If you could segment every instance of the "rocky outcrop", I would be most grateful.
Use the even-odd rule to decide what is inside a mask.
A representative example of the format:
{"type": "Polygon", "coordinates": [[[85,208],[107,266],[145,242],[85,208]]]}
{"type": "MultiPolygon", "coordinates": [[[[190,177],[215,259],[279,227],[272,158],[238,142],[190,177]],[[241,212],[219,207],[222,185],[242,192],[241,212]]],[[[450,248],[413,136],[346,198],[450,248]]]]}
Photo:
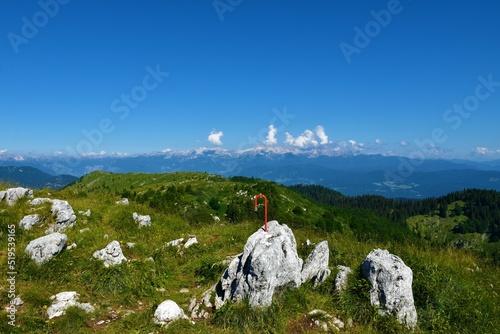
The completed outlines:
{"type": "Polygon", "coordinates": [[[302,261],[297,255],[295,238],[290,228],[285,225],[281,225],[276,221],[269,221],[268,226],[268,233],[262,228],[249,237],[242,254],[233,259],[223,275],[216,289],[216,298],[215,302],[217,308],[224,304],[227,300],[239,301],[247,297],[252,307],[265,307],[270,306],[275,289],[283,287],[299,287],[302,282],[301,277],[302,261]]]}
{"type": "Polygon", "coordinates": [[[66,309],[73,306],[81,308],[88,313],[92,313],[95,309],[91,304],[87,303],[81,303],[77,301],[79,297],[78,293],[74,291],[68,291],[66,292],[61,292],[56,295],[50,297],[53,301],[52,305],[47,308],[47,313],[48,319],[50,319],[61,316],[65,313],[66,309]]]}
{"type": "Polygon", "coordinates": [[[301,273],[301,279],[302,283],[312,279],[315,287],[320,283],[326,280],[326,278],[332,273],[328,267],[329,263],[329,251],[328,242],[325,240],[316,245],[316,246],[304,263],[301,273]]]}
{"type": "Polygon", "coordinates": [[[150,226],[151,224],[151,219],[149,215],[139,215],[135,212],[134,211],[133,216],[134,221],[138,222],[140,227],[145,226],[150,226]]]}
{"type": "Polygon", "coordinates": [[[363,274],[371,284],[370,297],[371,304],[380,308],[379,313],[383,315],[390,315],[395,316],[399,323],[405,324],[409,328],[415,328],[417,321],[417,315],[414,303],[412,288],[412,284],[413,274],[411,269],[397,256],[389,253],[387,250],[375,249],[369,253],[361,266],[363,274]]]}
{"type": "Polygon", "coordinates": [[[118,241],[115,240],[110,243],[103,249],[94,252],[93,257],[103,261],[106,268],[107,267],[121,264],[123,261],[127,261],[126,257],[123,255],[122,250],[118,241]]]}
{"type": "Polygon", "coordinates": [[[52,203],[51,210],[52,214],[55,218],[56,223],[52,225],[45,231],[47,234],[55,232],[62,232],[65,228],[73,226],[76,221],[76,216],[74,210],[68,202],[64,200],[44,198],[34,198],[30,203],[30,205],[35,206],[48,202],[52,203]]]}
{"type": "Polygon", "coordinates": [[[36,263],[39,266],[51,260],[52,258],[60,253],[64,247],[68,237],[64,234],[57,233],[53,233],[48,235],[41,237],[31,241],[26,247],[25,251],[36,263]]]}
{"type": "Polygon", "coordinates": [[[340,293],[341,293],[346,289],[348,281],[348,275],[353,272],[352,271],[349,267],[339,265],[336,267],[340,270],[339,271],[336,276],[334,283],[335,290],[340,293]]]}
{"type": "Polygon", "coordinates": [[[19,228],[22,229],[28,230],[32,228],[32,227],[40,222],[40,216],[37,214],[31,214],[33,215],[28,215],[24,216],[22,220],[19,223],[19,228]]]}
{"type": "Polygon", "coordinates": [[[161,303],[156,310],[154,314],[154,323],[160,325],[167,326],[174,321],[181,319],[189,319],[184,312],[174,301],[170,300],[166,300],[161,303]]]}
{"type": "Polygon", "coordinates": [[[5,200],[7,204],[7,205],[11,206],[15,204],[20,198],[29,197],[33,198],[33,190],[21,187],[16,187],[18,188],[10,188],[4,191],[0,191],[0,201],[5,200]]]}

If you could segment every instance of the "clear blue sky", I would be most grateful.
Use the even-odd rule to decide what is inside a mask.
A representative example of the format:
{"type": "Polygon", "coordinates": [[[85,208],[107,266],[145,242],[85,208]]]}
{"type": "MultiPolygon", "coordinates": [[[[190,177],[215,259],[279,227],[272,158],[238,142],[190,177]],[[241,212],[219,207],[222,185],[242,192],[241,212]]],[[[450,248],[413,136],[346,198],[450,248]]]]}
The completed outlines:
{"type": "Polygon", "coordinates": [[[327,148],[342,151],[408,155],[419,151],[431,156],[454,158],[500,158],[500,2],[483,0],[471,2],[410,0],[394,1],[252,1],[248,0],[192,1],[101,1],[63,0],[19,1],[2,1],[0,15],[0,104],[1,114],[0,153],[42,154],[81,153],[135,153],[213,147],[228,149],[245,149],[266,143],[269,147],[327,148]]]}

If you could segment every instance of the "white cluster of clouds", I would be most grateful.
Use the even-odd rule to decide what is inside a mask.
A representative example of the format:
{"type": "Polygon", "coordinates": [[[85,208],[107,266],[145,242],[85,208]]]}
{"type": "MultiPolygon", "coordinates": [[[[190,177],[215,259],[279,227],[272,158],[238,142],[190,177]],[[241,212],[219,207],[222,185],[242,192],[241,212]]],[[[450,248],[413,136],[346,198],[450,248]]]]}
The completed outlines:
{"type": "Polygon", "coordinates": [[[276,138],[277,130],[274,126],[275,125],[269,125],[268,129],[268,133],[264,142],[265,145],[274,145],[278,143],[276,138]]]}
{"type": "Polygon", "coordinates": [[[213,130],[212,130],[208,137],[208,141],[214,145],[218,146],[222,146],[223,144],[221,140],[222,135],[223,137],[223,133],[222,131],[218,131],[218,133],[215,129],[213,130]]]}
{"type": "Polygon", "coordinates": [[[8,150],[6,149],[0,149],[0,154],[6,153],[8,150]]]}
{"type": "Polygon", "coordinates": [[[318,125],[314,131],[307,129],[300,135],[294,138],[290,133],[286,132],[285,135],[285,144],[296,147],[301,148],[306,148],[315,147],[321,145],[325,145],[331,143],[328,138],[328,136],[325,131],[324,126],[318,125]]]}
{"type": "MultiPolygon", "coordinates": [[[[284,143],[287,145],[302,148],[318,147],[316,146],[332,143],[328,138],[328,137],[323,126],[319,125],[314,129],[314,131],[307,129],[300,135],[298,137],[294,137],[286,131],[284,143]]],[[[279,144],[276,136],[279,130],[272,124],[268,126],[267,134],[263,142],[264,145],[270,146],[279,144]]],[[[215,129],[210,132],[207,139],[210,143],[217,146],[222,146],[223,144],[221,139],[223,135],[223,131],[216,131],[215,129]]]]}
{"type": "Polygon", "coordinates": [[[495,149],[497,150],[486,148],[488,147],[476,147],[473,151],[472,153],[475,155],[486,156],[488,156],[496,154],[500,154],[500,149],[495,149]]]}

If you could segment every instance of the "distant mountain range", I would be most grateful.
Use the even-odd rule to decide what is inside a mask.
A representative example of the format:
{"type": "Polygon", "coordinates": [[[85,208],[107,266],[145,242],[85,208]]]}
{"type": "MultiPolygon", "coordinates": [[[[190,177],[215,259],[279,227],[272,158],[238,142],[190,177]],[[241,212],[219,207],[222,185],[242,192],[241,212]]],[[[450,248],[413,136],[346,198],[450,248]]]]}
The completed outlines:
{"type": "Polygon", "coordinates": [[[51,175],[43,172],[37,168],[25,166],[20,167],[14,166],[4,167],[0,166],[0,180],[9,183],[16,185],[40,189],[42,188],[59,189],[77,180],[77,177],[70,175],[51,175]]]}
{"type": "Polygon", "coordinates": [[[500,190],[500,160],[482,162],[466,160],[448,160],[436,159],[414,160],[402,157],[375,155],[338,155],[333,151],[306,150],[307,151],[278,148],[258,148],[242,151],[231,151],[218,148],[214,149],[200,149],[188,151],[173,151],[123,156],[90,156],[77,159],[60,156],[51,156],[37,157],[0,155],[0,166],[30,166],[50,175],[66,174],[78,177],[96,170],[119,173],[134,172],[155,173],[181,171],[195,171],[228,176],[239,175],[266,179],[287,185],[298,184],[319,184],[341,192],[346,195],[379,194],[386,197],[418,198],[440,196],[450,192],[467,188],[476,188],[500,190]]]}

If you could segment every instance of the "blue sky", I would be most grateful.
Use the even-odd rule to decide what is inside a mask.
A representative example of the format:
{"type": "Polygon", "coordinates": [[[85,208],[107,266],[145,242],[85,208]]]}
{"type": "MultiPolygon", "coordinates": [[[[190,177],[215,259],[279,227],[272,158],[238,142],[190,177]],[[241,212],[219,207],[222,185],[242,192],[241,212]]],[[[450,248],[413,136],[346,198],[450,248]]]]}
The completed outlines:
{"type": "Polygon", "coordinates": [[[415,155],[450,158],[500,158],[500,38],[500,2],[483,0],[472,2],[408,0],[394,1],[260,1],[238,0],[196,1],[94,1],[62,0],[18,1],[2,1],[0,15],[0,107],[1,111],[0,154],[127,154],[211,147],[246,149],[259,145],[305,149],[322,148],[345,152],[415,155]]]}

